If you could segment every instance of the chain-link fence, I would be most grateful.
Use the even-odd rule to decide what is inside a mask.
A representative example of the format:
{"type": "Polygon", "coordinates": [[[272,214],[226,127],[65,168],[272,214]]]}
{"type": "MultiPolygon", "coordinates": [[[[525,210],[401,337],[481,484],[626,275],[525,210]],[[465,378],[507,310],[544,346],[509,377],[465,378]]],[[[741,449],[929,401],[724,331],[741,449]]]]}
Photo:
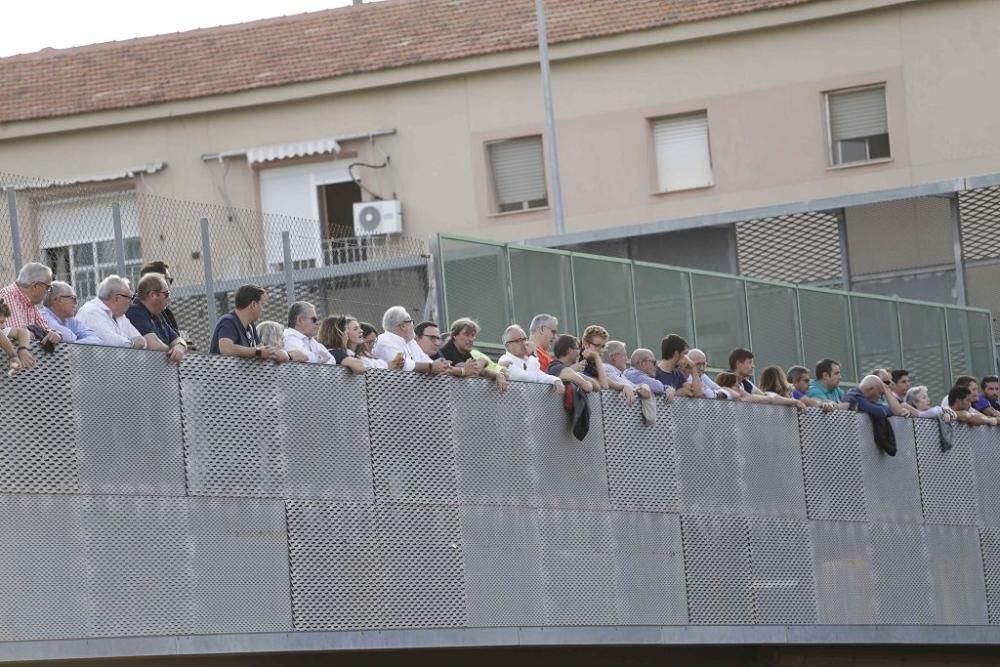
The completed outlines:
{"type": "Polygon", "coordinates": [[[119,181],[68,184],[57,181],[0,173],[0,227],[0,283],[9,284],[22,264],[35,260],[52,267],[56,279],[71,283],[82,301],[96,296],[98,283],[112,273],[125,276],[135,285],[144,262],[159,260],[168,263],[173,279],[171,306],[187,338],[204,351],[216,317],[233,308],[233,293],[241,284],[259,284],[270,293],[264,317],[285,323],[289,299],[313,301],[321,314],[346,313],[377,324],[388,305],[403,305],[416,316],[425,314],[432,282],[428,269],[429,255],[424,241],[400,235],[356,237],[353,230],[310,220],[212,204],[184,201],[145,193],[119,181]]]}

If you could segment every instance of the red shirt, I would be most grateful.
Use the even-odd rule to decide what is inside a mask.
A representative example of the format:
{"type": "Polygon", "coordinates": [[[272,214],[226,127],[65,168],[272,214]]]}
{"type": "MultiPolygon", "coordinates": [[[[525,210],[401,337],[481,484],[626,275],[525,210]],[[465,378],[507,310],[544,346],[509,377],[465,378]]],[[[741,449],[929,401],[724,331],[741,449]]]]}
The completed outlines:
{"type": "Polygon", "coordinates": [[[543,373],[547,373],[552,360],[551,355],[545,350],[540,347],[536,347],[535,354],[538,359],[540,366],[540,368],[543,373]]]}
{"type": "Polygon", "coordinates": [[[47,331],[51,331],[51,326],[36,305],[31,302],[15,283],[0,289],[0,300],[4,301],[11,311],[11,315],[7,321],[6,326],[13,328],[24,328],[28,325],[35,324],[47,331]]]}

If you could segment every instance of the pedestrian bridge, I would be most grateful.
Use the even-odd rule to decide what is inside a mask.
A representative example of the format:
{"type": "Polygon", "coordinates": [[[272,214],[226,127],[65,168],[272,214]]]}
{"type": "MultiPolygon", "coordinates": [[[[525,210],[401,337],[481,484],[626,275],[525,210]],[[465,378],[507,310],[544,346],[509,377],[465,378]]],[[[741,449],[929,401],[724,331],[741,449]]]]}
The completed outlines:
{"type": "Polygon", "coordinates": [[[893,419],[899,454],[889,458],[875,446],[867,416],[679,398],[650,427],[614,393],[590,397],[591,431],[582,443],[572,437],[559,399],[540,386],[515,383],[501,395],[490,382],[380,371],[353,377],[341,369],[189,355],[180,368],[167,365],[161,353],[65,345],[30,370],[0,383],[0,660],[396,648],[667,644],[1000,644],[1000,429],[957,427],[954,448],[941,452],[936,421],[893,419]]]}

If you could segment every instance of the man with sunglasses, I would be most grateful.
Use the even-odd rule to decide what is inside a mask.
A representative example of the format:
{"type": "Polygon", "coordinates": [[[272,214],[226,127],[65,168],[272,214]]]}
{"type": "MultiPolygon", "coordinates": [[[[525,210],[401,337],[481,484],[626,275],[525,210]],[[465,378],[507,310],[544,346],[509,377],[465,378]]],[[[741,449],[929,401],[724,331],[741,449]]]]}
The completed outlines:
{"type": "Polygon", "coordinates": [[[137,288],[136,301],[131,305],[126,314],[127,318],[146,340],[146,348],[151,350],[166,351],[170,362],[179,364],[187,350],[187,346],[177,330],[171,326],[163,314],[169,304],[170,292],[168,282],[162,274],[148,273],[140,279],[137,288]]]}
{"type": "Polygon", "coordinates": [[[62,339],[58,332],[54,331],[49,323],[38,307],[50,289],[53,279],[53,274],[50,268],[40,263],[30,262],[22,267],[14,283],[0,289],[0,299],[6,303],[11,312],[6,325],[16,329],[28,329],[36,332],[36,336],[41,338],[42,343],[60,343],[62,339]]]}
{"type": "Polygon", "coordinates": [[[77,316],[78,320],[93,331],[100,339],[102,345],[122,347],[145,348],[147,341],[125,315],[132,304],[133,295],[128,280],[116,275],[110,275],[100,282],[97,296],[80,307],[77,316]]]}
{"type": "Polygon", "coordinates": [[[82,344],[100,344],[101,340],[95,333],[75,317],[76,307],[78,300],[74,290],[70,284],[60,281],[52,281],[50,290],[44,298],[41,310],[49,324],[51,329],[60,334],[64,341],[82,344]]]}
{"type": "Polygon", "coordinates": [[[284,332],[284,347],[291,360],[300,362],[336,365],[336,360],[323,345],[318,342],[315,337],[319,330],[319,319],[314,305],[303,300],[292,304],[289,308],[287,326],[284,332]]]}

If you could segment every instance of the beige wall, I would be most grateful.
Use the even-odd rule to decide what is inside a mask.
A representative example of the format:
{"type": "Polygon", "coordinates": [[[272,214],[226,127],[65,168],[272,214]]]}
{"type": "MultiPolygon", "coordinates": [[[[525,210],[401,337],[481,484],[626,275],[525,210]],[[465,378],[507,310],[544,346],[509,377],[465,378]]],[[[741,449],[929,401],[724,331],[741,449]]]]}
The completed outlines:
{"type": "MultiPolygon", "coordinates": [[[[554,91],[568,232],[595,229],[912,185],[942,179],[1000,171],[1000,92],[992,83],[1000,46],[993,29],[1000,21],[1000,4],[992,0],[933,0],[813,22],[571,59],[558,59],[572,49],[554,49],[554,91]],[[893,160],[882,165],[829,169],[822,92],[828,89],[877,82],[886,82],[893,160]],[[715,186],[695,191],[657,194],[649,118],[697,109],[708,110],[715,186]]],[[[398,133],[375,141],[391,158],[391,168],[372,176],[374,189],[395,193],[403,201],[405,233],[423,238],[439,230],[508,240],[551,234],[550,210],[493,216],[484,141],[541,132],[543,115],[537,65],[518,66],[237,109],[211,111],[32,136],[30,122],[10,132],[0,127],[0,171],[61,177],[111,171],[151,161],[166,161],[169,167],[141,184],[149,191],[169,197],[222,204],[223,165],[203,163],[200,154],[243,147],[395,128],[398,133]]],[[[259,202],[256,174],[242,159],[231,159],[224,185],[233,206],[255,208],[259,202]]],[[[380,158],[366,141],[344,146],[366,160],[380,158]]],[[[816,4],[812,12],[859,3],[835,0],[816,4]]],[[[71,128],[77,120],[35,123],[38,128],[71,128]]],[[[121,111],[100,116],[107,123],[135,116],[121,111]]],[[[643,34],[618,40],[621,45],[651,39],[643,34]]],[[[397,76],[422,77],[420,67],[397,76]]]]}

